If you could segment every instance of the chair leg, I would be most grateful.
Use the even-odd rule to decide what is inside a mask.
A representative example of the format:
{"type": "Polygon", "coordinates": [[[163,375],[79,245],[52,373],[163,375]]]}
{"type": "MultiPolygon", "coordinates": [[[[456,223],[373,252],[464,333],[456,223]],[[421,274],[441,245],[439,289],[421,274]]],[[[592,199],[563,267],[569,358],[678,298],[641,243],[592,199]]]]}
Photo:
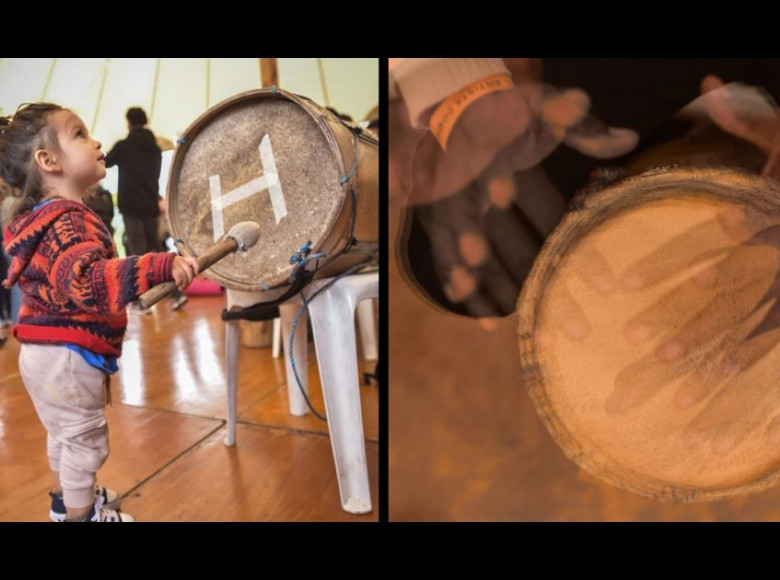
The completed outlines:
{"type": "Polygon", "coordinates": [[[227,434],[225,442],[226,446],[233,446],[236,442],[237,389],[238,368],[239,326],[238,321],[226,322],[226,351],[227,383],[227,434]]]}
{"type": "Polygon", "coordinates": [[[355,305],[348,291],[337,284],[308,304],[314,335],[319,369],[343,509],[352,513],[368,513],[372,510],[367,468],[360,398],[360,390],[356,359],[356,340],[354,326],[355,305]]]}
{"type": "MultiPolygon", "coordinates": [[[[295,378],[290,361],[289,348],[289,342],[293,323],[302,303],[299,297],[295,297],[279,306],[280,313],[284,355],[285,361],[289,408],[291,414],[295,416],[305,416],[309,411],[305,399],[301,393],[295,378]]],[[[308,366],[307,339],[308,331],[307,314],[304,312],[299,319],[295,333],[293,349],[296,369],[305,393],[308,397],[308,366]]]]}
{"type": "Polygon", "coordinates": [[[281,319],[277,317],[273,319],[272,336],[272,358],[276,359],[280,357],[281,351],[281,319]]]}
{"type": "Polygon", "coordinates": [[[364,359],[368,361],[374,361],[378,360],[378,354],[376,328],[374,320],[374,316],[373,303],[372,299],[367,299],[358,303],[357,308],[357,315],[359,326],[364,359]]]}

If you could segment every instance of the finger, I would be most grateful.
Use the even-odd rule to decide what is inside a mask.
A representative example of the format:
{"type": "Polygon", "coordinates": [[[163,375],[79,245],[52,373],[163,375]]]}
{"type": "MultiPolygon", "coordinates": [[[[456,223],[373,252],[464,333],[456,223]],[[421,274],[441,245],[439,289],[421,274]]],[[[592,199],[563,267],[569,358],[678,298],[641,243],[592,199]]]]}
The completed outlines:
{"type": "Polygon", "coordinates": [[[486,331],[490,332],[495,331],[498,327],[500,323],[500,319],[497,317],[483,317],[478,319],[478,323],[481,328],[486,331]]]}
{"type": "Polygon", "coordinates": [[[718,78],[711,74],[702,81],[703,101],[706,110],[712,120],[726,132],[751,142],[765,151],[770,151],[777,129],[777,116],[774,105],[770,97],[757,88],[734,83],[726,85],[718,78]]]}
{"type": "Polygon", "coordinates": [[[541,108],[541,118],[562,138],[568,129],[581,123],[588,114],[591,104],[589,96],[583,91],[579,89],[564,89],[560,90],[549,86],[545,86],[541,108]]]}
{"type": "Polygon", "coordinates": [[[625,327],[625,336],[632,344],[640,345],[653,338],[663,331],[671,331],[670,335],[655,350],[659,360],[668,362],[681,357],[741,322],[755,310],[775,275],[776,267],[773,263],[772,251],[765,248],[752,248],[740,246],[723,259],[716,257],[704,270],[697,267],[689,268],[687,279],[630,320],[625,327]]]}
{"type": "Polygon", "coordinates": [[[770,332],[780,327],[780,301],[777,300],[780,293],[780,276],[774,280],[771,288],[759,303],[759,306],[771,301],[771,305],[766,315],[761,321],[753,330],[747,338],[750,339],[757,337],[767,332],[770,332]]]}
{"type": "Polygon", "coordinates": [[[487,260],[488,245],[483,236],[477,206],[479,202],[477,192],[472,188],[466,188],[455,196],[415,209],[415,213],[430,240],[433,266],[448,298],[454,302],[461,302],[476,290],[479,281],[476,272],[472,270],[472,266],[477,266],[487,260]]]}
{"type": "Polygon", "coordinates": [[[605,256],[598,248],[593,245],[583,244],[578,251],[578,259],[571,262],[572,269],[577,276],[590,287],[605,296],[613,293],[617,287],[617,278],[612,267],[605,256]]]}
{"type": "Polygon", "coordinates": [[[660,361],[670,361],[678,359],[687,355],[734,328],[752,313],[763,292],[765,286],[760,280],[745,285],[737,291],[729,290],[718,292],[681,330],[659,344],[655,351],[660,361]]]}
{"type": "Polygon", "coordinates": [[[690,366],[692,372],[682,382],[675,395],[675,405],[682,410],[693,407],[722,388],[740,372],[742,363],[736,353],[743,348],[744,332],[740,334],[736,331],[724,336],[714,338],[707,346],[707,350],[701,350],[690,366]]]}
{"type": "Polygon", "coordinates": [[[609,159],[623,155],[633,150],[639,142],[639,135],[634,129],[626,128],[610,127],[594,117],[588,117],[577,125],[567,130],[564,139],[565,144],[585,155],[599,159],[609,159]]]}
{"type": "Polygon", "coordinates": [[[515,278],[516,272],[508,270],[505,264],[498,260],[495,251],[489,260],[480,268],[480,281],[478,292],[496,306],[498,315],[502,316],[512,313],[516,307],[521,285],[515,278]]]}
{"type": "Polygon", "coordinates": [[[762,245],[775,248],[780,249],[780,224],[776,224],[769,227],[767,227],[757,232],[744,242],[745,244],[754,246],[758,245],[762,245]]]}
{"type": "Polygon", "coordinates": [[[780,224],[780,218],[776,215],[757,210],[751,207],[728,206],[718,211],[716,218],[723,231],[734,243],[751,243],[750,239],[757,235],[753,243],[765,243],[775,237],[771,233],[760,235],[765,230],[770,229],[774,226],[780,224]]]}
{"type": "Polygon", "coordinates": [[[676,361],[669,363],[660,363],[655,355],[651,353],[620,371],[615,377],[614,388],[607,400],[605,406],[605,411],[611,415],[624,415],[640,407],[646,403],[665,387],[671,384],[679,378],[686,375],[688,368],[683,361],[676,361]]]}
{"type": "Polygon", "coordinates": [[[691,268],[698,262],[711,259],[717,255],[717,251],[704,254],[701,249],[725,248],[730,244],[723,234],[721,226],[716,219],[712,219],[692,227],[682,232],[663,244],[651,253],[639,259],[626,270],[621,277],[620,283],[625,291],[638,291],[652,287],[677,275],[684,270],[691,268]]]}
{"type": "Polygon", "coordinates": [[[558,315],[561,322],[560,329],[570,340],[579,342],[588,337],[592,331],[592,327],[586,316],[585,311],[568,288],[564,281],[560,286],[555,302],[558,310],[558,315]]]}
{"type": "Polygon", "coordinates": [[[515,296],[519,293],[519,289],[532,267],[544,240],[542,236],[535,230],[526,217],[515,205],[506,209],[490,208],[484,217],[484,229],[489,240],[492,256],[509,278],[516,289],[515,296]]]}
{"type": "MultiPolygon", "coordinates": [[[[733,370],[724,384],[716,390],[714,395],[684,430],[684,438],[690,446],[695,447],[709,440],[713,452],[722,455],[730,452],[742,442],[748,434],[755,430],[777,412],[777,404],[776,391],[767,381],[766,371],[746,367],[733,370]]],[[[738,352],[742,346],[753,348],[746,343],[737,347],[738,352]]],[[[743,358],[740,353],[736,358],[743,358]]]]}
{"type": "Polygon", "coordinates": [[[529,221],[542,238],[546,238],[560,222],[567,208],[567,201],[552,183],[543,169],[538,166],[521,171],[505,172],[499,173],[495,171],[484,176],[492,199],[494,197],[490,188],[494,178],[509,180],[515,193],[511,200],[529,221]]]}

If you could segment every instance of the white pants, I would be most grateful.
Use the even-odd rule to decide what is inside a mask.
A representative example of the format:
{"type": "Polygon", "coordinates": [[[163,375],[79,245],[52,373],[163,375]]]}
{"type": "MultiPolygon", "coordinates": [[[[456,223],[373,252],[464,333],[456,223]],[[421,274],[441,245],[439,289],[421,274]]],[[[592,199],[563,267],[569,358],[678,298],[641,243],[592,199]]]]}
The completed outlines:
{"type": "Polygon", "coordinates": [[[97,470],[102,466],[108,455],[108,428],[104,412],[106,400],[105,373],[89,365],[80,354],[67,348],[55,345],[21,344],[18,369],[41,421],[48,432],[47,449],[51,470],[58,472],[63,490],[63,499],[66,506],[76,508],[90,506],[94,501],[94,488],[97,470]]]}

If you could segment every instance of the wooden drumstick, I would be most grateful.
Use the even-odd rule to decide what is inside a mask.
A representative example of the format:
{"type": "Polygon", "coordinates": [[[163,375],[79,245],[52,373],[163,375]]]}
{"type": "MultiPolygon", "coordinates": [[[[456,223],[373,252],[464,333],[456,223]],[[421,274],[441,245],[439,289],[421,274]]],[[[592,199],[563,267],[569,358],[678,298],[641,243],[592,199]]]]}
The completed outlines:
{"type": "MultiPolygon", "coordinates": [[[[233,253],[246,251],[257,243],[260,233],[260,226],[254,222],[248,221],[235,224],[222,239],[197,258],[199,269],[201,273],[220,260],[233,253]]],[[[140,296],[138,300],[139,305],[145,309],[155,304],[173,292],[176,287],[175,281],[168,281],[151,288],[140,296]]]]}

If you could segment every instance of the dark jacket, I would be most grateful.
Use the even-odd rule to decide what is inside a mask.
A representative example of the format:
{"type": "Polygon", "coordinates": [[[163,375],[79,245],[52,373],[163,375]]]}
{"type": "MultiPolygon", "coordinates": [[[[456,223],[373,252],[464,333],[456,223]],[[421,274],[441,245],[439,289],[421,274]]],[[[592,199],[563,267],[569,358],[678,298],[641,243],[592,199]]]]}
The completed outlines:
{"type": "Polygon", "coordinates": [[[98,187],[88,190],[85,194],[83,199],[84,203],[98,215],[104,223],[113,237],[114,229],[111,222],[114,216],[114,209],[113,200],[110,192],[102,187],[98,187]]]}
{"type": "Polygon", "coordinates": [[[125,216],[140,218],[152,218],[160,215],[158,203],[159,178],[161,166],[161,151],[157,144],[153,133],[146,128],[135,127],[130,130],[127,138],[116,143],[105,159],[106,167],[117,165],[119,169],[118,186],[118,209],[125,216]]]}

